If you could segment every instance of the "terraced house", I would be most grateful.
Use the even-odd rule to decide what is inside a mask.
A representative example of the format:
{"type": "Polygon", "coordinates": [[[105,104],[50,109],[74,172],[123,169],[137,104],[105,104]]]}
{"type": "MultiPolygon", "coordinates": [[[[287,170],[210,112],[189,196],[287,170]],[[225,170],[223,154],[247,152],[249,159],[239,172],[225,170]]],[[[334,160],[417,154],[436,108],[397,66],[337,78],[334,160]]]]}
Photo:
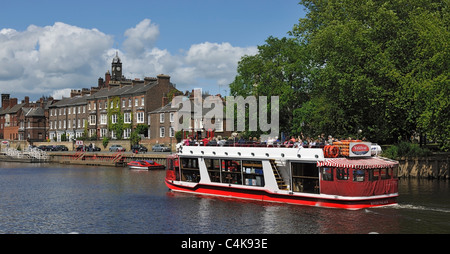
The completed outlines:
{"type": "MultiPolygon", "coordinates": [[[[105,75],[105,79],[99,78],[98,83],[98,87],[91,87],[90,89],[72,90],[70,98],[65,98],[54,104],[49,107],[49,139],[60,141],[64,136],[68,140],[75,139],[85,136],[95,139],[100,139],[104,137],[108,137],[114,139],[128,139],[132,131],[140,125],[148,126],[148,113],[156,109],[161,106],[161,99],[174,90],[176,90],[175,86],[170,82],[170,76],[161,74],[156,77],[147,77],[143,80],[137,79],[131,80],[125,78],[122,74],[122,64],[120,58],[116,55],[112,63],[112,76],[108,71],[105,75]]],[[[147,132],[142,135],[148,136],[147,132]]]]}

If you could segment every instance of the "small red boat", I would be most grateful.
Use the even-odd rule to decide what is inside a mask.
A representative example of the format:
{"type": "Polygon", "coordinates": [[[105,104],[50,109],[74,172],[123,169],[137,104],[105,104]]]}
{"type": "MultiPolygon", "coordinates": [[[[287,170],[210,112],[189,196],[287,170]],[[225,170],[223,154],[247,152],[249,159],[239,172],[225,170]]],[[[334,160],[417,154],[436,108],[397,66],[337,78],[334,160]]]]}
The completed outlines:
{"type": "Polygon", "coordinates": [[[128,165],[130,169],[151,170],[156,169],[165,169],[165,166],[161,164],[155,162],[151,160],[140,160],[138,161],[132,161],[126,164],[128,165]]]}

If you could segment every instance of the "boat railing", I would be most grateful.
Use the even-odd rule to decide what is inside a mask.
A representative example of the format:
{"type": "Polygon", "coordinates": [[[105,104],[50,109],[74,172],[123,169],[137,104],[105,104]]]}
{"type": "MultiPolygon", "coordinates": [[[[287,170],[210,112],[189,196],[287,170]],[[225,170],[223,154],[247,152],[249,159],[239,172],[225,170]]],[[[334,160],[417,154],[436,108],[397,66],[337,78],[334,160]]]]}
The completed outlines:
{"type": "Polygon", "coordinates": [[[322,148],[325,146],[323,145],[316,145],[312,146],[306,145],[301,145],[293,143],[286,143],[276,142],[272,143],[260,142],[247,142],[243,143],[235,142],[228,142],[221,144],[212,144],[208,143],[204,144],[203,142],[189,142],[191,143],[186,142],[183,146],[203,146],[224,147],[254,147],[259,148],[257,147],[268,148],[301,148],[299,147],[306,148],[322,148]]]}

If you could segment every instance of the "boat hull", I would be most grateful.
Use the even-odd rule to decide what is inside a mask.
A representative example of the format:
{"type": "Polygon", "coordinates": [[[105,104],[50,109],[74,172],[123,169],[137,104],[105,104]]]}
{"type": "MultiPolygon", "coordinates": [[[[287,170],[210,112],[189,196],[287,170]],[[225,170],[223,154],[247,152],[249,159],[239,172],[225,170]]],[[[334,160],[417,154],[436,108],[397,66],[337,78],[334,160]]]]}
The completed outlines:
{"type": "Polygon", "coordinates": [[[378,197],[358,198],[351,197],[351,198],[342,197],[336,198],[328,198],[324,195],[314,194],[310,195],[306,194],[304,195],[297,193],[274,193],[262,188],[255,189],[249,188],[240,188],[240,187],[204,184],[197,184],[193,186],[178,184],[176,182],[166,179],[165,182],[168,188],[172,190],[172,191],[214,196],[236,198],[261,201],[283,203],[300,205],[344,209],[355,210],[359,209],[397,204],[397,198],[398,194],[383,195],[378,197]]]}

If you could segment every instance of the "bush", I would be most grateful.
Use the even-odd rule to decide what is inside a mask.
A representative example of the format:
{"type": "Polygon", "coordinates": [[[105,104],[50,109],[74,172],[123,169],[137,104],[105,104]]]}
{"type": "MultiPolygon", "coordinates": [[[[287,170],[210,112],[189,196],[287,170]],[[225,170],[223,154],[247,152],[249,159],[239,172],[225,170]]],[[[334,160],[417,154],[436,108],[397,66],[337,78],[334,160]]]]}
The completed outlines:
{"type": "Polygon", "coordinates": [[[390,146],[390,147],[383,152],[383,156],[394,159],[401,157],[425,157],[431,155],[431,151],[427,148],[423,148],[418,145],[419,144],[415,144],[408,142],[400,142],[399,144],[390,146]]]}
{"type": "Polygon", "coordinates": [[[104,148],[106,149],[106,146],[107,148],[109,141],[109,137],[108,139],[105,135],[105,137],[103,137],[102,142],[104,148]]]}

